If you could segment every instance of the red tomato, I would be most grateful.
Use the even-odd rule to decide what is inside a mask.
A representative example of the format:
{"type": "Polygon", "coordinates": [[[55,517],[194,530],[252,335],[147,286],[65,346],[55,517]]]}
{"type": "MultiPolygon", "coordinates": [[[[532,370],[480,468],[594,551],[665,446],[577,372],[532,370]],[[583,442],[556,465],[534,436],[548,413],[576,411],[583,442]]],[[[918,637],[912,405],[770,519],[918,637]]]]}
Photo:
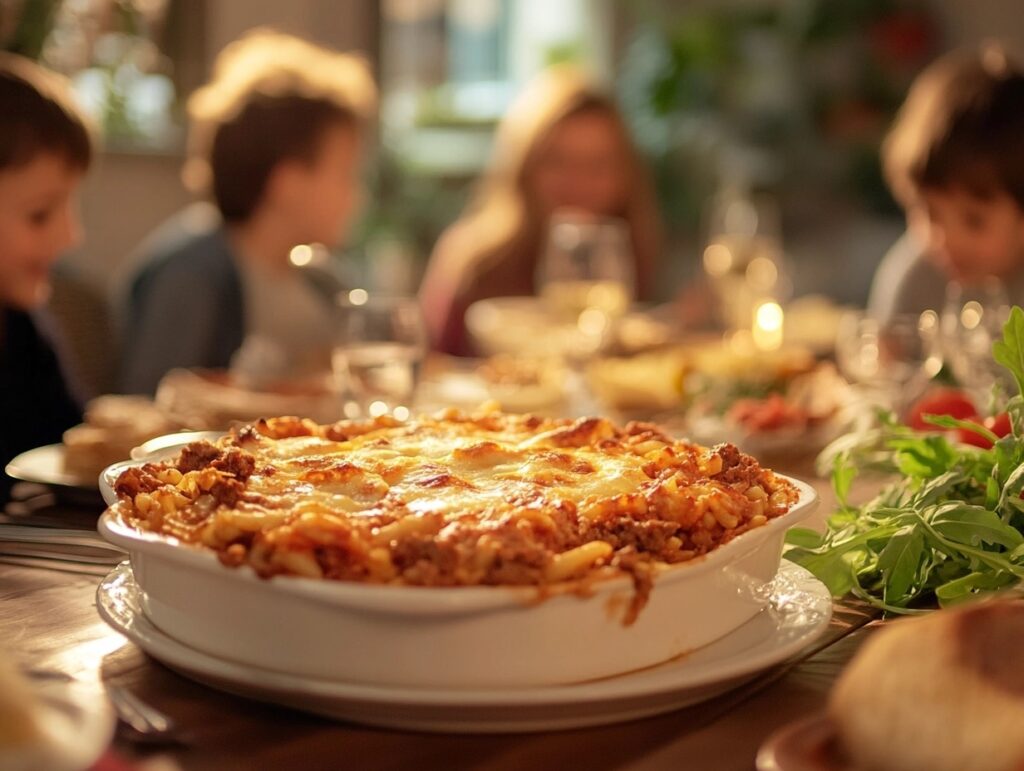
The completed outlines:
{"type": "Polygon", "coordinates": [[[906,418],[906,424],[914,429],[921,430],[933,431],[942,429],[924,421],[923,416],[929,414],[951,416],[958,419],[969,419],[977,417],[977,410],[967,394],[957,389],[951,388],[937,388],[928,392],[911,407],[906,418]]]}
{"type": "MultiPolygon", "coordinates": [[[[984,436],[978,433],[959,427],[956,431],[957,440],[962,443],[968,444],[987,449],[992,447],[992,443],[984,436]]],[[[972,415],[966,419],[981,425],[982,423],[978,415],[972,415]]]]}
{"type": "Polygon", "coordinates": [[[984,425],[998,437],[1003,437],[1012,433],[1012,429],[1008,413],[1004,412],[985,418],[984,425]]]}

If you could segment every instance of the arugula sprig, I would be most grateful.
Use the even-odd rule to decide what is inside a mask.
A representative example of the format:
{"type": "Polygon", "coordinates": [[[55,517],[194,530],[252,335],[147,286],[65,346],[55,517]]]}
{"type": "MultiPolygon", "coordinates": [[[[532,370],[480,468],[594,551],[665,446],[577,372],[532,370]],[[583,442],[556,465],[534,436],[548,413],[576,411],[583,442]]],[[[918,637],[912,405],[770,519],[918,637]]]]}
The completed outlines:
{"type": "Polygon", "coordinates": [[[970,428],[994,442],[990,449],[953,445],[943,435],[923,435],[898,423],[893,415],[881,413],[878,427],[839,439],[822,454],[830,469],[840,509],[830,517],[825,534],[806,529],[793,529],[788,533],[786,557],[812,571],[836,597],[851,593],[889,612],[905,614],[925,612],[936,604],[947,606],[1024,581],[1024,397],[1024,309],[1014,307],[993,350],[994,359],[1012,374],[1020,392],[1007,403],[1013,433],[1000,439],[974,424],[944,416],[928,416],[927,421],[944,428],[970,428]],[[859,505],[850,501],[854,480],[865,471],[881,472],[894,478],[873,499],[859,505]]]}

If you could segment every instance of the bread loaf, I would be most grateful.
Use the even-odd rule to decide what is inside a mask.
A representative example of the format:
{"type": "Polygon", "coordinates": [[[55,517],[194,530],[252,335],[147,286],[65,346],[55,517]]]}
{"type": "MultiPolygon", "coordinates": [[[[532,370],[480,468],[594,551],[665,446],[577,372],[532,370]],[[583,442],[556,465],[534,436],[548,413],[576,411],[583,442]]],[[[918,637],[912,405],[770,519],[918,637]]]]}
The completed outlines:
{"type": "Polygon", "coordinates": [[[841,743],[857,768],[873,771],[1024,771],[1024,601],[1003,599],[942,611],[921,618],[898,620],[878,631],[861,650],[838,680],[830,698],[829,711],[838,729],[841,743]]]}

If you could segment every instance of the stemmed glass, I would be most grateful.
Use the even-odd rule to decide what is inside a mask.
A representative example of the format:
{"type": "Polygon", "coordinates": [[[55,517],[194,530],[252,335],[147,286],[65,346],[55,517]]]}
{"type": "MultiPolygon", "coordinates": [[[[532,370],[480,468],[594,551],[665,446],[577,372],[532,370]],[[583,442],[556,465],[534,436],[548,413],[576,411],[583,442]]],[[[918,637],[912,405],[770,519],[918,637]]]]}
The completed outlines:
{"type": "Polygon", "coordinates": [[[765,301],[785,302],[791,292],[791,283],[786,273],[777,207],[771,199],[744,194],[731,189],[718,197],[707,218],[707,243],[703,255],[703,267],[716,302],[720,320],[728,330],[750,330],[757,307],[765,301]]]}
{"type": "Polygon", "coordinates": [[[548,311],[556,321],[570,328],[563,353],[570,357],[595,353],[608,342],[616,322],[627,311],[635,293],[635,269],[628,231],[623,220],[598,218],[571,211],[561,211],[552,216],[546,247],[538,266],[536,281],[539,294],[548,311]]]}
{"type": "Polygon", "coordinates": [[[951,283],[947,288],[947,296],[941,319],[942,335],[946,358],[957,381],[972,397],[977,407],[984,409],[996,384],[1009,388],[1012,382],[1005,371],[995,362],[992,353],[993,342],[1000,337],[1003,325],[1009,316],[1010,304],[1006,287],[998,278],[990,277],[971,284],[951,283]]]}
{"type": "Polygon", "coordinates": [[[862,312],[848,313],[841,319],[837,335],[836,350],[837,364],[845,377],[879,398],[884,405],[900,413],[926,389],[929,380],[938,373],[942,365],[942,349],[939,343],[939,320],[937,312],[928,310],[920,314],[898,314],[887,320],[880,320],[862,312]]]}
{"type": "Polygon", "coordinates": [[[427,348],[427,335],[418,303],[413,297],[371,295],[361,288],[339,295],[337,302],[338,334],[332,358],[335,375],[341,391],[348,396],[343,409],[347,417],[393,415],[402,420],[410,416],[421,367],[427,348]]]}

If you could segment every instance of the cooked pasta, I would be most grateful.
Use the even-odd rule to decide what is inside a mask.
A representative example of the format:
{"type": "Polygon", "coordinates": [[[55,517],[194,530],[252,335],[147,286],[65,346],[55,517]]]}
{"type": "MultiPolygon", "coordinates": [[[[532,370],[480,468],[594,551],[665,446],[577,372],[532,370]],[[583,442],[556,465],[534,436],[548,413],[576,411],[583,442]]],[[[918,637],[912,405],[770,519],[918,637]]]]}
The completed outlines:
{"type": "Polygon", "coordinates": [[[185,446],[175,459],[128,468],[117,481],[115,512],[131,526],[175,538],[181,544],[214,550],[226,566],[249,566],[262,577],[284,574],[335,580],[429,586],[548,585],[621,572],[632,574],[643,600],[654,564],[689,561],[789,510],[797,498],[796,488],[729,444],[709,448],[672,439],[652,424],[633,422],[621,428],[602,418],[565,420],[497,413],[447,412],[402,422],[388,417],[323,425],[292,417],[266,419],[236,429],[215,443],[198,442],[185,446]]]}

